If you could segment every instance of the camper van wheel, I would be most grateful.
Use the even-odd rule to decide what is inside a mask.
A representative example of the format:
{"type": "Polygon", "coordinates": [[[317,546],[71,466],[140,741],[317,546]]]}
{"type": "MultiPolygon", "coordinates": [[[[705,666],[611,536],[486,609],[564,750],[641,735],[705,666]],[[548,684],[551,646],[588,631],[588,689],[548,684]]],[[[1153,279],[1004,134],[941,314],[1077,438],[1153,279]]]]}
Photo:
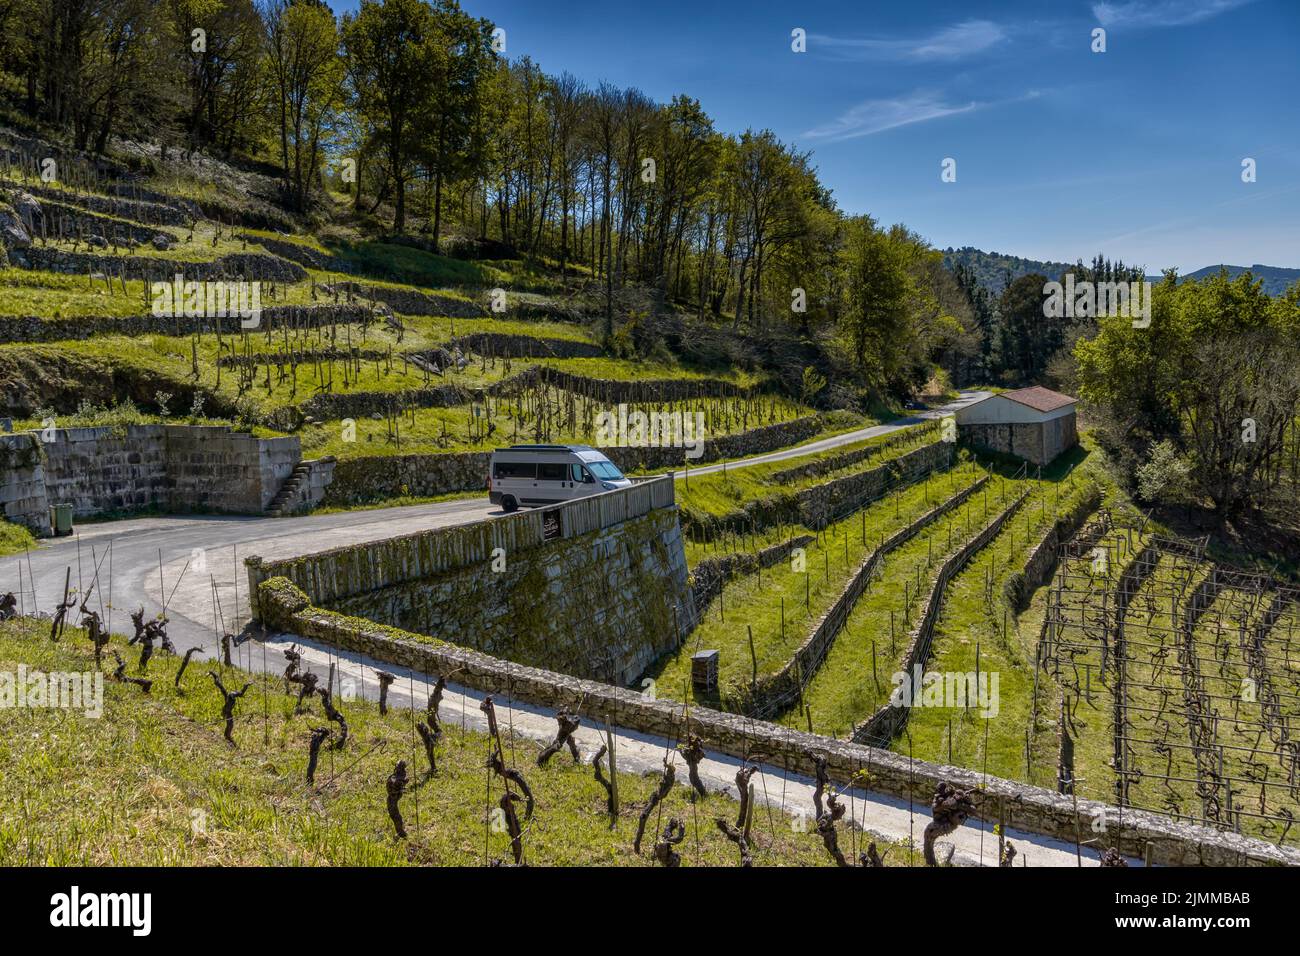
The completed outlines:
{"type": "Polygon", "coordinates": [[[507,513],[515,512],[519,507],[517,499],[513,496],[507,495],[502,498],[502,509],[507,513]]]}

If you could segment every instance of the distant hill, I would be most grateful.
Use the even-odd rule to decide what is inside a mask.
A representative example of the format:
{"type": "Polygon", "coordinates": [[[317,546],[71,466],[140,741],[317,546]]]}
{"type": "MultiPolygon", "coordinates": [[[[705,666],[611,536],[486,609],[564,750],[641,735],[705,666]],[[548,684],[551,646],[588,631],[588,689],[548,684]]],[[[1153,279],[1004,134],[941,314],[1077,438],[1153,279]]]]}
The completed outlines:
{"type": "Polygon", "coordinates": [[[1229,265],[1218,265],[1208,266],[1188,274],[1189,277],[1198,279],[1215,274],[1222,268],[1226,269],[1230,276],[1234,278],[1248,269],[1258,279],[1263,279],[1263,291],[1270,296],[1280,296],[1292,285],[1300,280],[1300,269],[1255,264],[1248,267],[1229,265]]]}
{"type": "Polygon", "coordinates": [[[1072,264],[1034,260],[995,252],[987,252],[971,247],[963,247],[959,249],[945,249],[943,255],[944,265],[951,269],[962,263],[973,271],[979,283],[995,295],[1000,294],[1006,283],[1008,270],[1012,281],[1022,276],[1037,273],[1045,275],[1054,280],[1072,264]]]}
{"type": "MultiPolygon", "coordinates": [[[[1071,264],[1067,263],[1035,260],[994,252],[987,252],[971,247],[949,248],[943,251],[944,265],[951,269],[961,262],[974,272],[979,283],[995,295],[1000,294],[1006,282],[1006,274],[1009,269],[1011,281],[1034,272],[1056,280],[1071,264]]],[[[1300,279],[1300,269],[1255,264],[1251,266],[1218,265],[1208,266],[1183,276],[1199,279],[1216,274],[1222,268],[1226,268],[1232,278],[1249,269],[1257,279],[1262,279],[1265,293],[1272,296],[1278,296],[1300,279]]],[[[1161,276],[1157,274],[1147,276],[1153,282],[1161,280],[1161,276]]]]}

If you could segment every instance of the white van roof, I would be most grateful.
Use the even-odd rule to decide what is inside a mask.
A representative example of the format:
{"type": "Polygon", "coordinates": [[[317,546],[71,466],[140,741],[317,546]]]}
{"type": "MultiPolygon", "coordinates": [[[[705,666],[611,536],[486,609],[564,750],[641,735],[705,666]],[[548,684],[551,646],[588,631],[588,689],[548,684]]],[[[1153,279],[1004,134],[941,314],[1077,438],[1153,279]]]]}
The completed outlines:
{"type": "Polygon", "coordinates": [[[517,444],[508,447],[495,449],[497,453],[509,452],[515,453],[595,452],[590,445],[528,444],[517,444]]]}

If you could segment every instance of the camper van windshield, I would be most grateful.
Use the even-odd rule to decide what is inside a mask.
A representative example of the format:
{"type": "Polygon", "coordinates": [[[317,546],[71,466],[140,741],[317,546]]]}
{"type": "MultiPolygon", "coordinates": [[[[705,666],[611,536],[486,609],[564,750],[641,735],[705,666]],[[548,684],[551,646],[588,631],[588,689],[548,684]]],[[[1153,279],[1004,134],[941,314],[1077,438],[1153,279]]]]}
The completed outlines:
{"type": "Polygon", "coordinates": [[[587,462],[588,469],[598,478],[606,480],[622,480],[624,477],[617,467],[607,461],[587,462]]]}

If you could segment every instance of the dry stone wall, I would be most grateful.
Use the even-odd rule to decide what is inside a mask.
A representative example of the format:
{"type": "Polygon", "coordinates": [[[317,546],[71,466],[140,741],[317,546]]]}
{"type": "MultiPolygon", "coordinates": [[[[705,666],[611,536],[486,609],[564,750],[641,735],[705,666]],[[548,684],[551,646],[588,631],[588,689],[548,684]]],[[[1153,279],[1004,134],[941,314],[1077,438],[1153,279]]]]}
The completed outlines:
{"type": "Polygon", "coordinates": [[[737,576],[752,573],[760,568],[766,569],[786,559],[794,549],[806,546],[815,539],[810,535],[799,535],[788,540],[762,549],[756,554],[740,552],[709,558],[699,562],[692,571],[692,590],[698,615],[702,618],[711,602],[719,595],[725,582],[737,576]]]}
{"type": "Polygon", "coordinates": [[[274,256],[257,253],[232,253],[213,260],[198,262],[149,257],[104,255],[33,246],[25,249],[11,251],[10,257],[14,264],[23,268],[84,276],[93,272],[133,279],[145,277],[152,281],[163,281],[179,274],[189,281],[201,281],[242,278],[248,281],[271,281],[294,282],[305,280],[308,274],[301,266],[274,256]]]}
{"type": "MultiPolygon", "coordinates": [[[[135,336],[156,334],[182,336],[215,332],[240,332],[241,319],[237,315],[221,318],[190,316],[159,316],[143,313],[129,316],[77,316],[50,318],[31,316],[0,316],[0,343],[29,343],[87,339],[99,335],[135,336]]],[[[365,306],[323,304],[310,306],[263,306],[258,331],[288,328],[301,329],[340,324],[369,323],[374,317],[365,306]]]]}
{"type": "Polygon", "coordinates": [[[707,515],[686,511],[687,531],[692,540],[707,541],[726,533],[749,533],[782,524],[802,524],[809,528],[820,529],[878,499],[889,491],[915,481],[938,469],[949,467],[954,460],[955,444],[946,442],[931,442],[877,467],[794,492],[778,492],[766,498],[747,502],[743,508],[722,516],[707,515]]]}
{"type": "Polygon", "coordinates": [[[571,358],[600,357],[604,354],[604,349],[596,343],[565,339],[539,337],[517,334],[493,332],[479,332],[455,337],[443,346],[450,350],[458,349],[492,357],[538,357],[571,358]]]}

